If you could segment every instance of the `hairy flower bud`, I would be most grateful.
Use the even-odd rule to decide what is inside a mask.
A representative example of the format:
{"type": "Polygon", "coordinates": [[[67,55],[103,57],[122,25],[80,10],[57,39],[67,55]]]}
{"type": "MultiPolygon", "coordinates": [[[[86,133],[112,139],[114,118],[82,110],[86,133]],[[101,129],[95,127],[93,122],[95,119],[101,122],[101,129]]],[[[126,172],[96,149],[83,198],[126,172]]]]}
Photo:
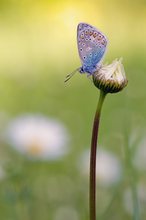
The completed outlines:
{"type": "Polygon", "coordinates": [[[93,81],[95,86],[99,89],[105,92],[106,93],[115,93],[120,91],[127,85],[128,81],[127,81],[123,65],[121,59],[116,59],[109,65],[103,65],[98,71],[94,72],[93,77],[93,81]]]}

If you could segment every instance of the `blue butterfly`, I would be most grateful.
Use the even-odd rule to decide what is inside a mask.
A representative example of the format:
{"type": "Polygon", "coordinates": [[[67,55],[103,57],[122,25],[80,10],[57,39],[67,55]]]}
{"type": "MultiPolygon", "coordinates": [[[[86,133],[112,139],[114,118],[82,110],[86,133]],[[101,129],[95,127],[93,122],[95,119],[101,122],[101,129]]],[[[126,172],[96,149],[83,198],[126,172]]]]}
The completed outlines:
{"type": "Polygon", "coordinates": [[[69,80],[75,73],[77,71],[79,71],[81,73],[87,73],[90,75],[91,75],[96,71],[100,69],[103,57],[105,53],[107,45],[107,41],[108,43],[106,36],[94,27],[86,23],[79,23],[77,29],[77,42],[79,55],[81,60],[82,66],[66,76],[65,82],[69,80]]]}

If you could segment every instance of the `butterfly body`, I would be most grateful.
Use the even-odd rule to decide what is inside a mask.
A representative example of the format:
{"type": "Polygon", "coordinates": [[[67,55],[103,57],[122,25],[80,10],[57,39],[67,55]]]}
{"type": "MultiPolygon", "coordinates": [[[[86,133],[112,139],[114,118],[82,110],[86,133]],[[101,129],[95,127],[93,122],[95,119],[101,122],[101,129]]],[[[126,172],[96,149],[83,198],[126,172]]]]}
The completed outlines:
{"type": "Polygon", "coordinates": [[[103,34],[98,30],[94,27],[88,24],[84,23],[79,23],[77,29],[77,40],[79,55],[81,60],[82,66],[79,71],[81,73],[85,73],[92,74],[100,68],[102,59],[104,54],[106,50],[107,43],[107,39],[104,34],[103,34]]]}
{"type": "Polygon", "coordinates": [[[107,44],[107,39],[105,35],[93,26],[86,23],[79,23],[77,27],[77,40],[78,50],[82,65],[80,68],[78,68],[70,74],[68,74],[65,80],[65,82],[69,80],[75,73],[77,71],[79,71],[82,75],[82,73],[86,73],[90,75],[91,75],[95,72],[100,69],[102,64],[102,60],[106,50],[107,44]]]}

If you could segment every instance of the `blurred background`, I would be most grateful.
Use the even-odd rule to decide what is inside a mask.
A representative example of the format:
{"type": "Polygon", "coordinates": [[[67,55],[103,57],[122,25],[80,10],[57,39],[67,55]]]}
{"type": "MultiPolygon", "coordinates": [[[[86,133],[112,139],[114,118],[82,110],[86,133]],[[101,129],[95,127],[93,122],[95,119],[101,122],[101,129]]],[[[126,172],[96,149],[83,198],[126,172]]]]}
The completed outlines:
{"type": "Polygon", "coordinates": [[[85,75],[76,74],[68,83],[64,84],[65,76],[81,65],[77,49],[76,34],[76,29],[79,22],[86,22],[100,29],[109,39],[108,49],[105,58],[105,62],[111,62],[116,58],[122,57],[127,77],[129,82],[127,87],[120,93],[113,95],[109,94],[104,103],[100,127],[97,169],[97,219],[107,219],[130,220],[139,214],[143,220],[146,213],[146,139],[145,135],[146,131],[146,93],[145,89],[146,75],[146,1],[142,0],[129,1],[111,0],[77,0],[72,1],[62,0],[30,0],[0,0],[0,211],[0,219],[7,220],[66,220],[88,220],[88,196],[89,154],[92,124],[99,92],[85,75]],[[138,209],[136,196],[132,196],[137,188],[137,195],[140,208],[138,209]]]}

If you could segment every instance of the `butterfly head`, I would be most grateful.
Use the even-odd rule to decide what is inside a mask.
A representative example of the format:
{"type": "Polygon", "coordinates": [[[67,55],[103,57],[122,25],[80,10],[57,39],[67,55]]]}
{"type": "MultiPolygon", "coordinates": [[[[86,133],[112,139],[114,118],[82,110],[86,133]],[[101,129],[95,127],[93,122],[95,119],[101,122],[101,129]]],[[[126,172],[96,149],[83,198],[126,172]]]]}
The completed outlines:
{"type": "Polygon", "coordinates": [[[81,74],[86,72],[84,70],[83,67],[83,66],[79,68],[79,71],[81,74]]]}

